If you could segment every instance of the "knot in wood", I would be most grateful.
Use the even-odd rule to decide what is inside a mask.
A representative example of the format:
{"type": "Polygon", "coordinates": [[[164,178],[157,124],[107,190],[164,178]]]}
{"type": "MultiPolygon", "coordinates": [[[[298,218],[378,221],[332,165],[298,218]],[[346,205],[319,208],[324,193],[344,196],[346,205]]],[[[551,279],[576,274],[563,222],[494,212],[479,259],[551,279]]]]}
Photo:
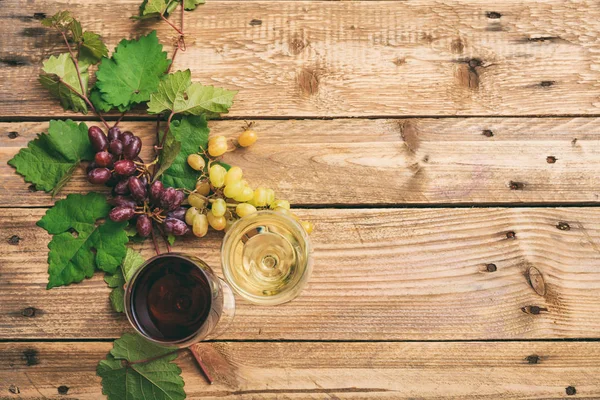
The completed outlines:
{"type": "Polygon", "coordinates": [[[546,290],[545,281],[541,272],[535,267],[530,267],[525,271],[525,276],[527,281],[530,286],[538,295],[543,296],[546,294],[546,290]]]}

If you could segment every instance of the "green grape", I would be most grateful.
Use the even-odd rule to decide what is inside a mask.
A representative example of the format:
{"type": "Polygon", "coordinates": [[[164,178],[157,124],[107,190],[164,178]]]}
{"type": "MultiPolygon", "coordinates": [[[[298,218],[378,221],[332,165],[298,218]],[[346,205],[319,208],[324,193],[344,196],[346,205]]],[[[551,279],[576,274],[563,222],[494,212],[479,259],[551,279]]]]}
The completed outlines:
{"type": "Polygon", "coordinates": [[[290,205],[289,201],[285,200],[281,200],[279,199],[274,201],[270,204],[270,208],[273,209],[275,209],[279,207],[290,210],[290,205]]]}
{"type": "Polygon", "coordinates": [[[197,193],[204,196],[208,196],[210,192],[210,183],[206,181],[198,181],[195,188],[196,192],[197,193]]]}
{"type": "Polygon", "coordinates": [[[245,203],[241,203],[236,206],[236,213],[241,217],[255,213],[257,210],[253,205],[245,203]]]}
{"type": "Polygon", "coordinates": [[[275,192],[271,189],[266,189],[266,205],[270,206],[274,201],[275,199],[275,192]]]}
{"type": "Polygon", "coordinates": [[[224,215],[227,209],[227,206],[225,200],[219,198],[215,200],[212,204],[211,209],[211,213],[216,217],[220,217],[224,215]]]}
{"type": "Polygon", "coordinates": [[[234,198],[241,195],[243,193],[244,187],[241,183],[240,181],[229,184],[226,185],[223,192],[226,197],[230,198],[234,198]]]}
{"type": "Polygon", "coordinates": [[[194,218],[192,226],[192,230],[194,235],[198,237],[202,237],[205,236],[208,230],[208,222],[207,215],[203,214],[197,214],[194,218]]]}
{"type": "Polygon", "coordinates": [[[185,221],[188,225],[192,226],[195,218],[199,213],[198,209],[195,207],[190,207],[186,212],[185,217],[185,221]]]}
{"type": "Polygon", "coordinates": [[[223,186],[225,180],[225,176],[227,172],[225,168],[220,165],[217,164],[213,164],[210,168],[209,174],[209,178],[211,183],[215,188],[219,188],[223,186]]]}
{"type": "Polygon", "coordinates": [[[255,143],[257,139],[257,135],[255,131],[250,129],[246,129],[238,138],[238,144],[243,147],[247,147],[255,143]]]}
{"type": "Polygon", "coordinates": [[[195,170],[200,171],[204,169],[206,165],[204,158],[197,154],[190,154],[187,159],[187,162],[189,166],[195,170]]]}
{"type": "Polygon", "coordinates": [[[226,221],[226,225],[224,229],[224,230],[226,233],[237,220],[236,218],[228,218],[226,221]]]}
{"type": "Polygon", "coordinates": [[[239,202],[247,202],[253,199],[254,195],[254,191],[249,187],[245,186],[241,194],[236,197],[233,199],[239,202]]]}
{"type": "Polygon", "coordinates": [[[216,136],[209,139],[208,146],[208,153],[213,157],[218,157],[222,155],[226,152],[228,148],[227,139],[223,136],[216,136]]]}
{"type": "Polygon", "coordinates": [[[263,207],[267,205],[267,189],[260,187],[254,191],[254,195],[251,203],[256,207],[263,207]]]}
{"type": "Polygon", "coordinates": [[[208,222],[213,229],[218,230],[222,230],[226,227],[227,223],[226,218],[223,216],[216,216],[209,212],[207,216],[208,222]]]}
{"type": "Polygon", "coordinates": [[[273,211],[287,216],[291,217],[294,215],[289,211],[291,210],[281,207],[277,207],[273,209],[273,211]]]}
{"type": "Polygon", "coordinates": [[[225,178],[225,185],[231,185],[232,183],[239,182],[241,181],[243,173],[242,174],[242,170],[240,167],[234,166],[227,171],[225,178]]]}
{"type": "Polygon", "coordinates": [[[204,208],[206,205],[206,200],[203,196],[196,193],[191,193],[188,197],[188,201],[191,206],[200,209],[204,208]]]}
{"type": "Polygon", "coordinates": [[[300,223],[307,233],[310,234],[312,233],[314,228],[314,224],[312,222],[308,221],[300,221],[300,223]]]}

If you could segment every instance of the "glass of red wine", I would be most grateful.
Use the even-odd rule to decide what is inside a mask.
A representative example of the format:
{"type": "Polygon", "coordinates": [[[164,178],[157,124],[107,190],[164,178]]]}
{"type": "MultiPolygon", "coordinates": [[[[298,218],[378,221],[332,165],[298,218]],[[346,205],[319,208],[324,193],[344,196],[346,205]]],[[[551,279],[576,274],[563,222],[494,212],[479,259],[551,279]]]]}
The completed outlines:
{"type": "Polygon", "coordinates": [[[128,319],[137,332],[150,341],[163,345],[185,347],[205,339],[215,338],[224,332],[233,319],[235,307],[235,301],[232,291],[226,283],[215,275],[209,266],[197,257],[178,253],[166,253],[154,257],[148,260],[134,273],[127,286],[125,293],[125,311],[128,319]]]}

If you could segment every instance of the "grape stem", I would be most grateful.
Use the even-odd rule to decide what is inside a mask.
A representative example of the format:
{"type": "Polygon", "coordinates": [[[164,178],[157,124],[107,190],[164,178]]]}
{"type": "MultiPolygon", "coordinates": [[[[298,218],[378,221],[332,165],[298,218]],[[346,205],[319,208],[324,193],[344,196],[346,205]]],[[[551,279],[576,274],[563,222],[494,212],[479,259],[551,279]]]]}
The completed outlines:
{"type": "Polygon", "coordinates": [[[151,231],[151,234],[155,250],[156,254],[158,255],[162,254],[161,253],[158,246],[155,235],[154,230],[153,228],[151,231]]]}
{"type": "Polygon", "coordinates": [[[166,234],[161,226],[158,227],[165,242],[167,248],[167,252],[171,253],[171,248],[169,243],[168,238],[166,234]]]}
{"type": "Polygon", "coordinates": [[[78,79],[80,85],[81,93],[65,82],[60,77],[59,79],[64,85],[84,100],[93,111],[100,119],[108,130],[110,127],[106,121],[100,113],[94,106],[84,92],[84,87],[80,70],[77,58],[74,53],[70,45],[67,37],[64,31],[60,31],[61,35],[62,35],[68,50],[71,58],[75,66],[76,72],[78,79]]]}

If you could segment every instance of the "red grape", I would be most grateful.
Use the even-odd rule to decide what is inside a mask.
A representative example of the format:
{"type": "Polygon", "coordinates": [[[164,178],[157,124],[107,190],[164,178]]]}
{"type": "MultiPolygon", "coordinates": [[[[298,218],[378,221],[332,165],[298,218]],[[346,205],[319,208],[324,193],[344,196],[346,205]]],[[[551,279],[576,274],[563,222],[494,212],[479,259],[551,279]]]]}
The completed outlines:
{"type": "Polygon", "coordinates": [[[117,140],[121,138],[122,134],[120,128],[119,128],[115,126],[115,127],[110,128],[108,131],[108,140],[111,141],[117,140]]]}
{"type": "Polygon", "coordinates": [[[111,167],[113,163],[113,159],[111,154],[106,151],[102,151],[95,154],[95,162],[98,166],[103,167],[111,167]]]}
{"type": "Polygon", "coordinates": [[[181,236],[189,232],[189,229],[185,222],[178,219],[171,218],[167,218],[164,223],[165,229],[168,233],[171,233],[176,236],[181,236]]]}
{"type": "Polygon", "coordinates": [[[130,208],[134,208],[136,207],[136,203],[132,198],[124,196],[118,195],[119,196],[114,196],[110,201],[111,204],[115,206],[126,206],[130,208]]]}
{"type": "Polygon", "coordinates": [[[136,171],[136,167],[133,161],[129,160],[120,160],[114,163],[114,170],[118,175],[125,176],[129,176],[135,173],[136,171]]]}
{"type": "Polygon", "coordinates": [[[174,199],[172,209],[179,207],[185,198],[185,194],[182,191],[176,190],[174,199]]]}
{"type": "Polygon", "coordinates": [[[109,218],[113,221],[117,222],[121,222],[129,220],[135,215],[135,209],[127,206],[117,206],[111,210],[109,214],[109,218]]]}
{"type": "Polygon", "coordinates": [[[111,177],[111,173],[109,169],[105,168],[96,168],[91,170],[88,174],[88,181],[93,184],[103,184],[107,182],[111,177]]]}
{"type": "Polygon", "coordinates": [[[137,177],[131,176],[128,180],[128,186],[132,196],[134,199],[140,202],[144,200],[147,194],[146,187],[137,177]]]}
{"type": "Polygon", "coordinates": [[[114,188],[114,192],[117,194],[124,195],[131,193],[130,192],[128,184],[128,180],[122,180],[118,182],[114,188]]]}
{"type": "Polygon", "coordinates": [[[164,189],[164,187],[161,181],[154,181],[150,187],[150,199],[154,204],[159,205],[160,200],[162,196],[164,189]]]}
{"type": "Polygon", "coordinates": [[[185,219],[185,215],[187,211],[187,208],[183,207],[179,207],[174,210],[167,213],[167,218],[172,218],[184,221],[185,219]]]}
{"type": "Polygon", "coordinates": [[[116,139],[110,142],[109,146],[109,150],[113,155],[118,156],[122,154],[123,152],[123,144],[120,140],[116,139]]]}
{"type": "Polygon", "coordinates": [[[142,145],[141,139],[138,137],[134,137],[129,143],[125,144],[124,143],[123,154],[126,159],[135,159],[138,155],[140,152],[142,145]]]}
{"type": "Polygon", "coordinates": [[[98,152],[101,151],[106,150],[108,146],[108,140],[101,128],[97,126],[91,126],[88,130],[88,136],[93,148],[98,152]]]}
{"type": "Polygon", "coordinates": [[[133,133],[129,131],[124,131],[126,132],[123,132],[121,137],[120,139],[123,143],[124,146],[126,146],[132,141],[134,137],[133,133]]]}
{"type": "Polygon", "coordinates": [[[176,200],[176,190],[173,188],[169,188],[165,189],[161,197],[160,201],[160,205],[163,209],[170,210],[176,208],[174,204],[176,200]]]}
{"type": "Polygon", "coordinates": [[[146,237],[150,235],[152,230],[152,221],[148,216],[144,214],[139,216],[136,223],[136,226],[138,234],[142,237],[146,237]]]}

